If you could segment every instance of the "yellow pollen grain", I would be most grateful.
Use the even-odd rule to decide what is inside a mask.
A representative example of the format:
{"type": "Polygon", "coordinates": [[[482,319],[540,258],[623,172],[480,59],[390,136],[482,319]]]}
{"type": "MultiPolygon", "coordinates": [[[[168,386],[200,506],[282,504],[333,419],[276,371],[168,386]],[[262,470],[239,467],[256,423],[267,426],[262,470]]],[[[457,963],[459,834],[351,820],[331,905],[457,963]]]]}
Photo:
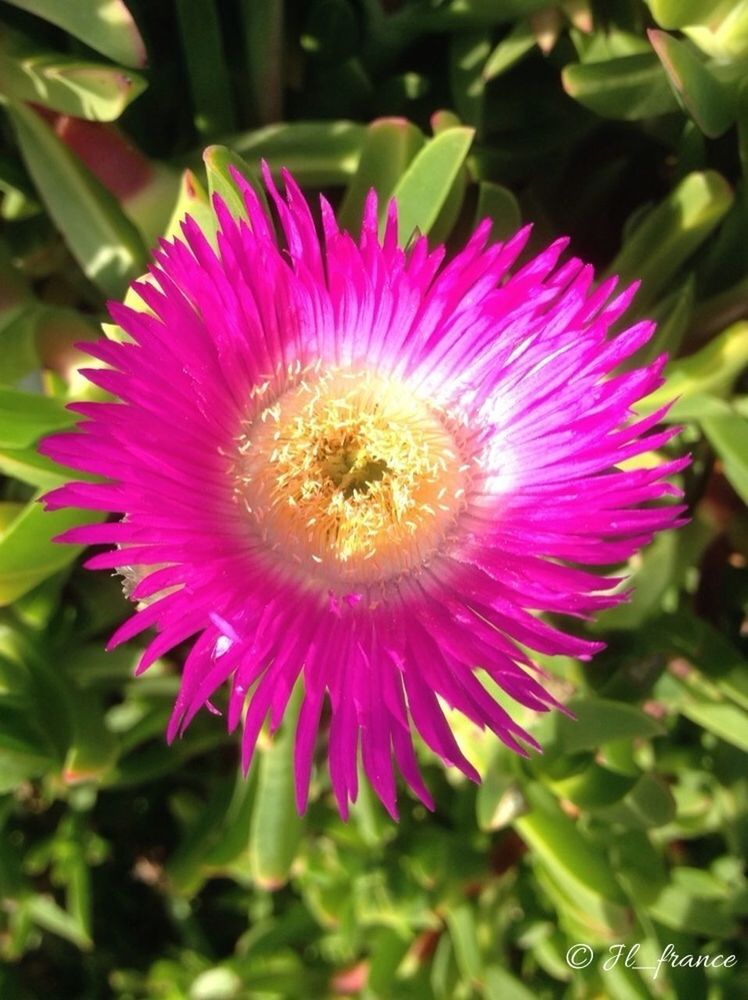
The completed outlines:
{"type": "Polygon", "coordinates": [[[261,533],[297,562],[308,559],[334,579],[370,581],[395,575],[425,561],[447,533],[464,501],[467,468],[454,435],[439,414],[400,384],[362,371],[306,372],[303,377],[251,419],[238,443],[237,490],[261,533]]]}

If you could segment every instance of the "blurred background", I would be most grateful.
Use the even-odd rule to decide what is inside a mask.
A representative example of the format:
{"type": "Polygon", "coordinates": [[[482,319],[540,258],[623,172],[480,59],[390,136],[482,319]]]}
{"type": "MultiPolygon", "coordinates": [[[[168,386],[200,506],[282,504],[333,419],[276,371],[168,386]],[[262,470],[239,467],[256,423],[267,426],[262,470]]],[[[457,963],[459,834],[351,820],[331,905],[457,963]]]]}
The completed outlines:
{"type": "Polygon", "coordinates": [[[695,0],[157,0],[0,0],[0,997],[207,1000],[346,997],[374,999],[735,998],[748,995],[743,919],[748,911],[743,865],[748,834],[748,687],[745,628],[748,470],[748,2],[695,0]],[[105,639],[128,612],[119,580],[80,569],[80,550],[50,540],[90,514],[42,511],[37,496],[66,479],[66,472],[34,451],[40,436],[74,422],[64,403],[96,394],[75,370],[84,357],[74,344],[99,337],[107,298],[122,298],[160,235],[176,233],[186,212],[214,232],[209,196],[217,191],[242,212],[228,167],[256,176],[260,158],[291,169],[308,192],[325,191],[345,225],[356,231],[366,190],[397,196],[407,225],[458,248],[478,218],[490,216],[497,239],[533,221],[533,251],[561,233],[601,271],[644,280],[632,314],[659,320],[657,338],[637,360],[669,351],[668,383],[647,406],[678,396],[669,418],[686,428],[669,453],[690,450],[694,462],[681,478],[693,519],[630,562],[634,599],[588,628],[609,646],[590,666],[557,657],[547,665],[580,721],[515,712],[547,748],[543,757],[524,762],[455,717],[459,738],[485,778],[478,789],[421,754],[438,807],[432,816],[402,793],[402,821],[393,825],[365,787],[347,826],[337,816],[321,766],[305,819],[293,810],[289,727],[263,746],[246,781],[238,774],[236,740],[207,712],[169,749],[162,735],[179,682],[179,657],[161,661],[135,682],[136,644],[105,654],[105,639]],[[638,943],[638,965],[652,965],[669,943],[679,955],[735,954],[732,968],[602,969],[610,945],[638,943]],[[565,956],[577,942],[595,949],[590,965],[573,970],[565,956]]]}

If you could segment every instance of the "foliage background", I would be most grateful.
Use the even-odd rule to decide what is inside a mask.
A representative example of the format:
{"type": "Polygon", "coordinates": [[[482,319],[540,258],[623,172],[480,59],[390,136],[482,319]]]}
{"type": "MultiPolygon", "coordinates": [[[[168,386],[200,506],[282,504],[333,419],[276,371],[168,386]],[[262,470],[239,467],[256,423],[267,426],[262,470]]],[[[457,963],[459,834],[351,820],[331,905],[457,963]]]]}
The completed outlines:
{"type": "Polygon", "coordinates": [[[374,998],[737,997],[748,993],[741,919],[748,911],[745,880],[748,716],[744,618],[748,545],[748,399],[743,371],[748,357],[748,4],[703,0],[565,0],[176,0],[0,0],[0,473],[0,996],[192,1000],[342,996],[374,998]],[[590,667],[558,659],[550,665],[580,718],[526,720],[547,747],[544,756],[524,763],[455,720],[460,736],[486,779],[477,789],[423,757],[438,806],[433,817],[403,795],[401,824],[393,826],[365,789],[348,826],[338,820],[320,767],[306,819],[293,813],[287,729],[264,747],[247,783],[237,776],[237,752],[221,721],[205,713],[178,745],[166,749],[162,733],[178,683],[178,662],[164,661],[133,681],[136,647],[104,653],[105,639],[127,611],[118,581],[80,569],[80,552],[50,540],[81,514],[43,512],[35,498],[66,475],[33,450],[38,437],[73,420],[63,403],[92,393],[75,369],[82,356],[73,344],[98,336],[106,297],[120,297],[146,264],[148,248],[190,211],[211,228],[208,194],[219,190],[240,210],[227,168],[233,162],[255,177],[259,158],[290,167],[307,190],[323,189],[354,229],[369,185],[401,201],[403,239],[415,226],[458,247],[477,217],[491,215],[497,237],[533,220],[535,248],[566,232],[576,254],[643,284],[635,309],[660,321],[655,349],[672,353],[664,396],[680,396],[671,417],[686,427],[676,447],[694,454],[683,482],[693,518],[687,529],[662,537],[632,565],[635,598],[589,627],[610,644],[590,667]],[[732,969],[601,970],[600,958],[612,942],[641,943],[640,964],[651,964],[668,942],[681,954],[734,953],[741,959],[732,969]],[[571,971],[563,956],[576,941],[594,945],[599,957],[585,970],[571,971]]]}

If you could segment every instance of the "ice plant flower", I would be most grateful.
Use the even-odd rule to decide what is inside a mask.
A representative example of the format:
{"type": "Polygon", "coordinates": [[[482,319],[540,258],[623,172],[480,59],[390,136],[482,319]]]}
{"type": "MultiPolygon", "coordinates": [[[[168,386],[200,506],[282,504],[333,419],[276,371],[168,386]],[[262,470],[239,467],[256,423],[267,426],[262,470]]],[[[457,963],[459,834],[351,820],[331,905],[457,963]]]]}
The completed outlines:
{"type": "Polygon", "coordinates": [[[73,528],[65,541],[110,546],[86,565],[128,574],[137,611],[113,636],[112,646],[156,626],[138,670],[192,638],[167,738],[174,739],[227,681],[229,729],[243,721],[242,758],[246,769],[265,718],[278,727],[299,677],[304,691],[295,737],[296,801],[305,808],[315,743],[324,718],[331,786],[344,816],[357,793],[358,760],[386,808],[396,816],[395,764],[422,802],[432,804],[414,754],[413,731],[445,762],[478,779],[445,720],[444,705],[457,710],[522,754],[536,743],[491,696],[480,678],[487,675],[520,704],[542,712],[558,703],[544,688],[531,651],[589,658],[601,645],[565,632],[538,616],[541,611],[584,618],[623,599],[614,579],[588,568],[623,561],[659,531],[677,524],[682,507],[657,502],[678,490],[667,481],[687,460],[627,469],[626,460],[666,444],[675,430],[658,428],[664,409],[637,420],[633,405],[662,383],[663,357],[643,368],[621,372],[619,365],[652,336],[653,324],[641,321],[613,337],[610,331],[633,297],[632,287],[614,297],[615,279],[594,285],[592,269],[575,258],[558,265],[567,241],[561,239],[509,276],[529,236],[526,228],[503,244],[489,244],[486,222],[451,261],[420,236],[405,250],[398,245],[396,205],[390,204],[382,238],[378,234],[376,197],[369,195],[359,240],[340,230],[329,204],[321,198],[320,235],[305,198],[287,173],[283,195],[264,172],[283,239],[251,186],[237,175],[248,217],[236,218],[215,198],[219,229],[215,248],[193,220],[185,221],[182,239],[161,242],[149,280],[134,286],[147,309],[112,304],[111,315],[131,339],[84,345],[104,366],[85,370],[86,377],[120,401],[74,403],[83,420],[75,430],[45,440],[43,452],[102,480],[71,483],[47,495],[47,507],[75,506],[118,515],[105,523],[73,528]]]}

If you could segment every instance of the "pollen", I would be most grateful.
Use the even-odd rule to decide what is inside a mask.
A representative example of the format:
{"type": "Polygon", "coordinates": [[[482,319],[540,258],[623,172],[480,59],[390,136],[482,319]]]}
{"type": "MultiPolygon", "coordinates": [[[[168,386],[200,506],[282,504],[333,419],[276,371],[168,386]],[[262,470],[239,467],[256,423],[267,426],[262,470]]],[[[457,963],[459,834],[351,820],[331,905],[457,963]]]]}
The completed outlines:
{"type": "Polygon", "coordinates": [[[360,582],[364,584],[393,577],[427,561],[448,535],[464,502],[468,471],[458,435],[442,413],[399,382],[362,371],[309,372],[252,416],[238,444],[236,494],[270,548],[311,570],[327,584],[360,582]]]}

